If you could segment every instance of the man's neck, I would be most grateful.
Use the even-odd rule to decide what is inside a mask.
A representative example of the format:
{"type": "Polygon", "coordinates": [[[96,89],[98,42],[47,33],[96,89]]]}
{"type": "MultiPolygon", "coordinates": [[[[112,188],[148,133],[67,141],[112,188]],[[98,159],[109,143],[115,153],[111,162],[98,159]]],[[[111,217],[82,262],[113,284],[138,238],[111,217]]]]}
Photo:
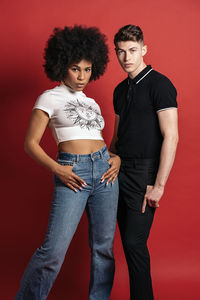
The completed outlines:
{"type": "Polygon", "coordinates": [[[131,78],[129,79],[134,79],[140,72],[146,68],[146,65],[143,61],[134,72],[128,74],[128,76],[131,78]]]}

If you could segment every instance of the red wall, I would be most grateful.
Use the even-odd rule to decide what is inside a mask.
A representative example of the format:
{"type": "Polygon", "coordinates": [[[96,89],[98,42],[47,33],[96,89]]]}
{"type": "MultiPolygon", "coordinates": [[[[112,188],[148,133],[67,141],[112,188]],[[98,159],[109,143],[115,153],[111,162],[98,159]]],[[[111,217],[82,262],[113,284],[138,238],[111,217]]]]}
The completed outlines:
{"type": "MultiPolygon", "coordinates": [[[[0,256],[2,293],[1,298],[5,300],[12,299],[18,287],[22,273],[34,249],[39,246],[43,239],[47,223],[52,191],[51,174],[33,162],[23,151],[23,141],[32,107],[38,95],[46,89],[53,86],[44,75],[42,67],[42,55],[46,40],[55,26],[82,24],[89,26],[98,26],[108,37],[110,52],[110,62],[103,78],[87,87],[86,93],[101,105],[106,124],[104,133],[106,142],[110,143],[113,127],[114,115],[112,105],[112,92],[117,83],[126,77],[117,62],[112,41],[115,33],[122,26],[130,23],[140,25],[143,29],[148,47],[146,62],[171,79],[177,88],[178,92],[180,131],[180,141],[176,161],[155,219],[149,242],[152,260],[152,274],[156,300],[199,299],[200,269],[199,214],[200,206],[198,188],[199,183],[200,155],[199,134],[200,130],[199,113],[199,77],[200,65],[199,61],[200,45],[199,36],[200,4],[198,0],[171,0],[164,1],[156,0],[146,1],[120,0],[78,1],[57,1],[48,0],[38,1],[15,0],[8,1],[2,0],[0,6],[1,16],[1,54],[0,58],[1,72],[1,168],[1,214],[0,221],[1,239],[0,256]]],[[[48,299],[87,299],[89,275],[89,250],[87,242],[87,220],[84,216],[68,252],[68,256],[48,299]]],[[[128,299],[129,294],[127,269],[120,241],[118,230],[115,241],[116,275],[111,300],[128,299]]],[[[49,154],[55,157],[56,147],[50,133],[46,132],[43,143],[49,154]]]]}

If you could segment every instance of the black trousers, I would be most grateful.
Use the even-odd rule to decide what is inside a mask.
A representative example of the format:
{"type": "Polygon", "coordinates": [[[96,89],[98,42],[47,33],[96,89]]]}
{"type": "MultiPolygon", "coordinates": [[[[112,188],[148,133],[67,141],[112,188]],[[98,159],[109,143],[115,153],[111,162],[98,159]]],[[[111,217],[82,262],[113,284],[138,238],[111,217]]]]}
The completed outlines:
{"type": "Polygon", "coordinates": [[[145,213],[142,213],[142,205],[147,185],[154,185],[158,167],[158,161],[151,159],[137,159],[125,160],[123,158],[119,175],[119,198],[118,217],[118,221],[121,237],[129,272],[130,286],[130,300],[154,300],[150,270],[150,258],[147,246],[147,242],[154,217],[155,209],[150,207],[147,205],[145,213]]]}

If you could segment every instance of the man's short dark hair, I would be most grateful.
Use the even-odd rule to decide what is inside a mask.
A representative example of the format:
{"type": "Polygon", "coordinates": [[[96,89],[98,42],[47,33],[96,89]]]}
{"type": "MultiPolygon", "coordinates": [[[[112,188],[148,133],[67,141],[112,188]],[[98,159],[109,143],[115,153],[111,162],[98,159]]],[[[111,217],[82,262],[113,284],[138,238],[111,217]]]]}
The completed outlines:
{"type": "Polygon", "coordinates": [[[114,41],[115,46],[117,47],[117,43],[123,41],[129,41],[144,42],[143,33],[140,27],[135,25],[130,25],[132,24],[124,26],[123,27],[119,29],[119,31],[115,34],[114,41]]]}
{"type": "Polygon", "coordinates": [[[83,59],[88,61],[92,63],[92,74],[90,80],[95,80],[104,74],[108,61],[108,47],[106,43],[106,36],[100,32],[98,28],[94,27],[89,27],[79,26],[75,25],[74,27],[63,27],[65,29],[55,28],[47,43],[44,53],[45,64],[43,65],[47,77],[53,81],[61,82],[66,78],[69,66],[74,63],[78,63],[83,59]]]}

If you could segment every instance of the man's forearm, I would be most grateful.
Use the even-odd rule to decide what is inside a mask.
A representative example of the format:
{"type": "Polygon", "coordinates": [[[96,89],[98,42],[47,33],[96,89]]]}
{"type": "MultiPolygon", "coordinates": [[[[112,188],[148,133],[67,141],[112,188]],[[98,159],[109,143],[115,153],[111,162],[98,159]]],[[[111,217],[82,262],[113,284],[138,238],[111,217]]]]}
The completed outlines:
{"type": "Polygon", "coordinates": [[[164,138],[161,150],[159,167],[155,183],[154,187],[159,187],[164,188],[174,162],[175,156],[178,140],[178,135],[173,135],[175,136],[168,136],[164,137],[164,138]]]}

